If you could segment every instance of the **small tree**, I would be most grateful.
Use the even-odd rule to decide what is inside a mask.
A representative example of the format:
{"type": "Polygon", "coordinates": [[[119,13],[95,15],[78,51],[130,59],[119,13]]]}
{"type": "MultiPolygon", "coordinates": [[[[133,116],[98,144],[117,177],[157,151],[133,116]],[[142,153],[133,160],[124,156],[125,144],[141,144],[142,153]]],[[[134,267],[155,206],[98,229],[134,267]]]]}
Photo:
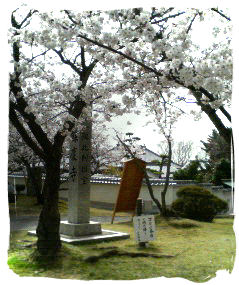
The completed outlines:
{"type": "MultiPolygon", "coordinates": [[[[193,143],[192,141],[181,141],[177,142],[175,140],[172,144],[172,161],[176,163],[182,167],[184,167],[191,159],[193,143]]],[[[161,153],[166,154],[168,151],[168,144],[164,141],[163,141],[157,146],[159,146],[161,153]]]]}
{"type": "Polygon", "coordinates": [[[197,180],[198,176],[200,172],[200,162],[197,160],[192,160],[189,165],[182,169],[177,170],[173,175],[173,178],[176,180],[197,180]]]}
{"type": "Polygon", "coordinates": [[[183,167],[190,161],[192,153],[193,142],[192,141],[184,142],[186,141],[181,141],[176,144],[174,144],[173,149],[173,161],[183,167]]]}
{"type": "Polygon", "coordinates": [[[227,160],[223,159],[218,163],[216,164],[212,175],[212,182],[216,184],[217,185],[221,185],[222,183],[222,179],[231,179],[231,163],[227,160]]]}
{"type": "Polygon", "coordinates": [[[231,179],[231,155],[232,147],[230,143],[226,142],[224,138],[215,130],[213,130],[211,135],[208,138],[206,142],[202,141],[201,142],[203,145],[203,149],[209,158],[207,160],[208,166],[207,170],[205,174],[209,179],[209,180],[217,185],[219,185],[222,183],[221,179],[231,179]]]}

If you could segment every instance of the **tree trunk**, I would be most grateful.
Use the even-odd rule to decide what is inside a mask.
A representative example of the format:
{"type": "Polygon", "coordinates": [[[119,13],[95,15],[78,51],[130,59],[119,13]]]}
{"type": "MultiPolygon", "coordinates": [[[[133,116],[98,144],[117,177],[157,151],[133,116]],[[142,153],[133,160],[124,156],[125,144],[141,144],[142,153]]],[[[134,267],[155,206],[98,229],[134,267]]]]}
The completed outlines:
{"type": "Polygon", "coordinates": [[[161,156],[160,168],[159,173],[160,171],[159,176],[159,178],[162,178],[162,174],[163,168],[166,158],[166,156],[161,156]]]}
{"type": "Polygon", "coordinates": [[[172,151],[172,147],[170,139],[168,139],[168,154],[167,167],[166,178],[163,193],[162,191],[161,196],[162,216],[167,216],[166,198],[166,195],[169,184],[170,171],[171,165],[172,151]]]}
{"type": "Polygon", "coordinates": [[[46,164],[46,176],[43,190],[44,198],[44,202],[42,210],[40,215],[36,232],[38,237],[37,246],[38,252],[42,255],[55,256],[61,247],[60,234],[59,230],[60,226],[60,215],[58,207],[58,203],[59,197],[58,193],[60,184],[60,162],[56,161],[55,162],[52,158],[51,162],[46,164]]]}
{"type": "Polygon", "coordinates": [[[27,191],[28,195],[32,195],[37,197],[37,204],[43,204],[43,196],[41,192],[42,186],[42,171],[41,167],[31,167],[30,165],[26,165],[27,172],[29,180],[27,184],[27,191]]]}

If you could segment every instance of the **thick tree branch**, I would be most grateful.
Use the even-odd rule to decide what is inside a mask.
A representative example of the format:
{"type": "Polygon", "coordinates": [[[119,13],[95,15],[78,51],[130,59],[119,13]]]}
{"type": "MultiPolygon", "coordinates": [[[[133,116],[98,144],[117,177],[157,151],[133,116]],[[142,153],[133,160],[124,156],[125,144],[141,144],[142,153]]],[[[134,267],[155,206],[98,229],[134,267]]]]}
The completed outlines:
{"type": "Polygon", "coordinates": [[[69,65],[81,78],[82,74],[80,68],[79,68],[73,63],[69,60],[64,57],[62,52],[63,52],[62,50],[58,50],[54,49],[54,52],[61,58],[59,59],[63,62],[62,63],[69,65]]]}
{"type": "MultiPolygon", "coordinates": [[[[216,99],[213,94],[206,90],[205,88],[201,87],[197,90],[193,85],[187,86],[185,86],[184,82],[179,79],[179,78],[175,76],[171,73],[170,78],[171,76],[171,80],[175,81],[175,82],[184,87],[188,89],[193,92],[193,97],[195,93],[195,91],[198,91],[205,95],[209,100],[210,102],[214,102],[216,99]]],[[[230,123],[231,121],[231,115],[225,110],[224,106],[220,106],[219,109],[228,120],[230,123]]],[[[198,103],[198,99],[196,97],[196,99],[198,103]]],[[[200,101],[202,103],[203,103],[201,99],[200,101]]]]}
{"type": "Polygon", "coordinates": [[[21,136],[25,142],[38,156],[44,160],[45,159],[45,155],[43,151],[37,144],[29,135],[27,131],[21,123],[18,118],[15,110],[11,101],[9,105],[10,105],[9,116],[11,122],[21,136]]]}
{"type": "MultiPolygon", "coordinates": [[[[35,119],[35,115],[32,113],[25,113],[25,109],[28,105],[23,96],[22,95],[23,91],[21,85],[20,77],[21,73],[18,69],[18,65],[20,61],[20,49],[19,44],[17,41],[13,43],[13,58],[16,63],[14,67],[14,78],[13,75],[10,79],[10,91],[15,97],[17,103],[10,102],[10,107],[15,110],[19,112],[26,122],[32,133],[41,147],[46,153],[51,152],[52,148],[52,143],[48,140],[47,136],[41,127],[36,123],[35,119]]],[[[18,29],[20,29],[24,22],[29,18],[30,18],[35,11],[30,11],[21,24],[17,23],[13,14],[12,15],[12,25],[18,29]]]]}
{"type": "Polygon", "coordinates": [[[21,29],[23,25],[34,13],[39,12],[36,10],[30,10],[26,16],[22,21],[21,23],[17,23],[16,18],[15,20],[14,12],[17,11],[17,9],[14,11],[13,12],[11,16],[11,22],[13,27],[17,29],[21,29]]]}
{"type": "Polygon", "coordinates": [[[221,136],[230,144],[231,142],[231,132],[229,128],[225,127],[221,120],[216,113],[216,110],[212,108],[209,104],[205,104],[201,102],[201,92],[195,91],[194,89],[193,94],[197,101],[197,103],[201,108],[203,112],[205,112],[218,131],[221,136]]]}
{"type": "Polygon", "coordinates": [[[42,149],[46,151],[46,153],[51,152],[52,148],[52,144],[51,143],[48,139],[46,134],[41,127],[41,126],[36,123],[36,118],[34,114],[32,113],[27,113],[26,114],[25,109],[28,105],[26,101],[25,101],[23,97],[18,98],[18,91],[22,92],[22,91],[21,87],[15,87],[14,81],[10,83],[10,88],[11,92],[15,95],[16,99],[16,103],[11,102],[11,107],[18,111],[24,119],[26,122],[32,133],[36,139],[39,144],[41,145],[42,149]]]}
{"type": "Polygon", "coordinates": [[[123,57],[139,65],[145,69],[149,71],[154,73],[159,76],[162,76],[163,74],[156,70],[146,65],[142,62],[139,61],[124,53],[109,46],[103,44],[95,40],[88,38],[88,37],[81,34],[78,34],[77,36],[96,45],[112,52],[122,56],[123,57]]]}

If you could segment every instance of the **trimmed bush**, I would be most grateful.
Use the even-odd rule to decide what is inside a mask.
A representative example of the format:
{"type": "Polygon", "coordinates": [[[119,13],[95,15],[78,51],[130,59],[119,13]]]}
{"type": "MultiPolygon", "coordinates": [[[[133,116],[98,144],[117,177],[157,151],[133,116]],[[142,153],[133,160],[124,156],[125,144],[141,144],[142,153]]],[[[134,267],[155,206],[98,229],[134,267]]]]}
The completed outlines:
{"type": "Polygon", "coordinates": [[[182,187],[177,192],[177,198],[172,204],[172,210],[178,215],[182,217],[195,220],[208,222],[212,222],[215,216],[219,213],[227,210],[228,208],[227,202],[221,199],[214,195],[208,190],[204,188],[194,185],[182,187]]]}

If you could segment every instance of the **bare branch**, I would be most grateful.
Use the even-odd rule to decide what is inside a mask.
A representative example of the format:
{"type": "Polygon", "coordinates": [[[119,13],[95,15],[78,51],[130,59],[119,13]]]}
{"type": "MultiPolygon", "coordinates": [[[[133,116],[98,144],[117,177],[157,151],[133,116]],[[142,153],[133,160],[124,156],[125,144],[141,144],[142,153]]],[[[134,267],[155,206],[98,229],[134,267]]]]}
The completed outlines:
{"type": "Polygon", "coordinates": [[[60,50],[53,49],[54,53],[55,51],[56,53],[60,58],[62,62],[63,63],[69,65],[81,78],[81,70],[73,63],[69,60],[64,57],[62,52],[64,51],[62,49],[60,50]]]}
{"type": "Polygon", "coordinates": [[[198,14],[197,12],[192,19],[188,28],[187,29],[186,33],[188,34],[192,26],[192,25],[198,14]]]}
{"type": "Polygon", "coordinates": [[[163,22],[167,22],[168,19],[173,18],[174,18],[183,14],[185,14],[185,11],[181,12],[180,12],[176,14],[170,15],[162,19],[152,22],[152,24],[157,24],[163,22]]]}
{"type": "Polygon", "coordinates": [[[224,14],[216,8],[211,8],[211,10],[217,13],[221,16],[225,18],[229,21],[231,21],[231,18],[230,18],[224,14]]]}
{"type": "Polygon", "coordinates": [[[49,51],[51,50],[49,49],[48,49],[42,53],[32,57],[32,58],[26,61],[29,63],[33,61],[33,60],[40,56],[46,55],[45,54],[49,51]]]}
{"type": "Polygon", "coordinates": [[[151,20],[157,17],[161,17],[166,14],[172,11],[173,10],[175,9],[172,7],[170,8],[169,8],[165,11],[162,13],[160,13],[154,14],[155,9],[154,7],[150,18],[150,20],[151,20]]]}
{"type": "Polygon", "coordinates": [[[67,15],[68,17],[72,22],[73,23],[76,25],[80,25],[81,23],[74,20],[72,16],[71,15],[69,10],[64,10],[64,11],[67,15]]]}

